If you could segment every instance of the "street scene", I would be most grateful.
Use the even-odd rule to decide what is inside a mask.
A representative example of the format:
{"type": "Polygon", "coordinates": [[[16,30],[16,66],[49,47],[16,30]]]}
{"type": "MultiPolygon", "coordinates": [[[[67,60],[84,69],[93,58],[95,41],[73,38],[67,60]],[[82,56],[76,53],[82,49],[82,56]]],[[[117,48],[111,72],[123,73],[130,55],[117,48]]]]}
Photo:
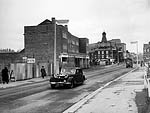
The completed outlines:
{"type": "Polygon", "coordinates": [[[114,65],[114,66],[99,68],[102,70],[98,70],[90,71],[85,72],[87,79],[87,80],[83,85],[74,87],[73,89],[69,89],[64,87],[59,87],[55,89],[51,89],[48,78],[45,78],[45,80],[41,81],[34,82],[34,80],[30,80],[31,83],[27,82],[23,84],[13,86],[12,87],[10,82],[10,86],[4,87],[6,88],[1,88],[0,99],[0,105],[1,103],[0,112],[3,113],[40,113],[44,112],[51,113],[60,113],[62,112],[74,104],[93,92],[107,83],[131,71],[133,69],[129,69],[125,68],[125,65],[114,65]]]}
{"type": "Polygon", "coordinates": [[[29,0],[14,0],[1,0],[0,3],[0,58],[0,113],[150,113],[150,48],[149,31],[150,27],[149,23],[150,15],[150,0],[139,1],[141,0],[124,0],[126,1],[118,0],[111,1],[107,0],[78,0],[74,1],[66,0],[62,1],[58,0],[53,1],[51,0],[29,0]]]}

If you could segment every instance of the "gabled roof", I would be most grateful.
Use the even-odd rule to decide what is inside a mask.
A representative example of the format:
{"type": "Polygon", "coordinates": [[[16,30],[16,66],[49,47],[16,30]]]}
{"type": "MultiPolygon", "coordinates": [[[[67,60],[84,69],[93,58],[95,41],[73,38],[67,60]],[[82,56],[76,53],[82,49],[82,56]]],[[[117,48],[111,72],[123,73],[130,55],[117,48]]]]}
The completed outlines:
{"type": "Polygon", "coordinates": [[[51,24],[53,23],[49,20],[47,19],[45,20],[38,25],[44,25],[51,24]]]}

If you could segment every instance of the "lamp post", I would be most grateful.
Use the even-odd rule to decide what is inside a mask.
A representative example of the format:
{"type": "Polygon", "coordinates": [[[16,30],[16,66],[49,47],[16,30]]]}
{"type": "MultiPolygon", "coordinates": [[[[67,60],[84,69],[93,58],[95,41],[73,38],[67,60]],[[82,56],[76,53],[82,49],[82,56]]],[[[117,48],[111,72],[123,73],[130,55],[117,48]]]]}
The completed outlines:
{"type": "Polygon", "coordinates": [[[137,53],[136,57],[137,55],[137,67],[138,65],[138,41],[133,41],[135,42],[131,42],[131,44],[136,44],[137,53]]]}
{"type": "Polygon", "coordinates": [[[54,74],[56,74],[57,65],[56,61],[58,61],[56,59],[57,55],[56,51],[57,52],[56,50],[57,40],[56,41],[57,37],[57,27],[56,23],[61,24],[65,24],[69,22],[69,20],[57,20],[54,18],[52,18],[52,20],[54,23],[54,74]]]}

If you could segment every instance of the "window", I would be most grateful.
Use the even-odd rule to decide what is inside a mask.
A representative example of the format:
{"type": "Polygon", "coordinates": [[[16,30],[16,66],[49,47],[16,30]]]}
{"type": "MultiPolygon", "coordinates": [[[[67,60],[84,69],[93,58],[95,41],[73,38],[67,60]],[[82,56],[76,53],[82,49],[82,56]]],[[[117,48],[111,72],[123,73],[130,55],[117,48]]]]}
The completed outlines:
{"type": "Polygon", "coordinates": [[[106,58],[109,58],[108,54],[107,56],[106,54],[106,58]]]}
{"type": "Polygon", "coordinates": [[[67,60],[68,62],[67,57],[62,57],[62,62],[67,62],[67,60]]]}
{"type": "Polygon", "coordinates": [[[147,48],[147,52],[150,52],[150,48],[147,48]]]}
{"type": "Polygon", "coordinates": [[[75,45],[75,41],[72,41],[72,44],[75,45]]]}
{"type": "Polygon", "coordinates": [[[76,40],[76,44],[78,47],[79,44],[76,40]]]}
{"type": "Polygon", "coordinates": [[[89,46],[89,43],[86,43],[86,46],[89,46]]]}
{"type": "Polygon", "coordinates": [[[76,52],[75,49],[72,49],[72,52],[75,53],[76,52]]]}
{"type": "Polygon", "coordinates": [[[100,51],[98,51],[98,54],[100,54],[100,51]]]}
{"type": "Polygon", "coordinates": [[[67,50],[67,45],[63,44],[63,50],[67,50]]]}
{"type": "Polygon", "coordinates": [[[77,48],[76,53],[79,53],[78,49],[77,48]]]}
{"type": "Polygon", "coordinates": [[[106,51],[106,54],[108,54],[108,51],[106,51]]]}
{"type": "Polygon", "coordinates": [[[67,35],[64,31],[63,34],[62,32],[63,38],[67,39],[67,35]]]}
{"type": "Polygon", "coordinates": [[[104,51],[102,51],[102,54],[104,54],[104,51]]]}

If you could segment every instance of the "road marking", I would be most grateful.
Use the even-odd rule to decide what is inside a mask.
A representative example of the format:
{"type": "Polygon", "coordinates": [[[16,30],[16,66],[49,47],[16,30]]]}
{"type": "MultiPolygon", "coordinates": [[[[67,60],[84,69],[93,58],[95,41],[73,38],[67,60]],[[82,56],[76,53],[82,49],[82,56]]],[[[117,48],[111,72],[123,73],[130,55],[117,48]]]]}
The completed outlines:
{"type": "Polygon", "coordinates": [[[106,84],[95,91],[91,93],[85,97],[81,99],[76,103],[72,106],[63,112],[64,113],[74,113],[79,109],[87,102],[89,101],[87,100],[89,100],[96,95],[104,88],[114,82],[126,76],[130,73],[136,70],[138,67],[136,68],[121,76],[107,83],[106,84]]]}

